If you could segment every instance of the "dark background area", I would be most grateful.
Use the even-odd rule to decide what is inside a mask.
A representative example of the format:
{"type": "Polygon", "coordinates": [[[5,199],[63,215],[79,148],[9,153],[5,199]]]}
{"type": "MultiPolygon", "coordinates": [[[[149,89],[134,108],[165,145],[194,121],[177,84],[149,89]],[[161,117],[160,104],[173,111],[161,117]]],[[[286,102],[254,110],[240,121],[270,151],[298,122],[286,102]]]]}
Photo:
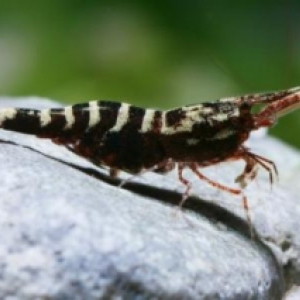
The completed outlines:
{"type": "MultiPolygon", "coordinates": [[[[282,89],[300,85],[300,1],[264,1],[260,0],[244,1],[170,1],[153,1],[145,0],[133,1],[109,0],[105,1],[87,0],[46,0],[6,1],[0,0],[0,95],[24,96],[29,95],[43,96],[67,103],[72,103],[97,99],[113,99],[147,107],[168,108],[241,94],[282,89]]],[[[300,112],[298,111],[281,120],[271,132],[292,144],[300,147],[300,112]]]]}

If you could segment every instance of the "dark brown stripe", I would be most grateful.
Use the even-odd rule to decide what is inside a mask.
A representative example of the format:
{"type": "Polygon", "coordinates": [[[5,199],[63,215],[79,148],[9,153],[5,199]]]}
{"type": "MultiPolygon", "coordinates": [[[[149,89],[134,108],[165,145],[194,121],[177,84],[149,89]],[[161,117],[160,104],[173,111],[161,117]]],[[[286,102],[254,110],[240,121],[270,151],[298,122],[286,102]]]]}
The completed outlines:
{"type": "Polygon", "coordinates": [[[160,133],[162,125],[162,112],[158,110],[157,110],[154,115],[154,118],[152,123],[153,129],[152,131],[155,133],[160,133]]]}
{"type": "Polygon", "coordinates": [[[17,109],[17,113],[14,119],[6,119],[2,124],[2,128],[24,133],[35,134],[39,132],[41,127],[40,124],[39,110],[27,109],[17,109]],[[33,112],[30,115],[29,112],[33,112]]]}
{"type": "Polygon", "coordinates": [[[42,132],[45,133],[55,133],[59,134],[62,131],[66,124],[66,120],[64,114],[64,109],[59,108],[55,108],[50,110],[51,120],[51,122],[47,125],[43,127],[42,128],[42,132]]]}
{"type": "Polygon", "coordinates": [[[181,123],[182,119],[184,119],[186,114],[181,108],[179,108],[170,111],[166,113],[166,125],[169,127],[175,127],[181,123]]]}
{"type": "Polygon", "coordinates": [[[89,103],[84,103],[82,104],[76,104],[73,106],[72,107],[73,114],[75,119],[75,123],[74,124],[70,130],[75,133],[77,132],[80,133],[84,131],[88,128],[89,118],[89,112],[88,107],[89,109],[89,103]]]}
{"type": "Polygon", "coordinates": [[[81,103],[75,104],[72,106],[73,110],[73,111],[80,110],[87,110],[89,107],[89,102],[84,102],[86,103],[81,103]]]}
{"type": "Polygon", "coordinates": [[[176,109],[171,111],[170,111],[166,113],[166,125],[169,127],[175,126],[181,123],[182,119],[184,119],[186,115],[185,111],[184,111],[181,109],[176,109]]]}
{"type": "Polygon", "coordinates": [[[121,106],[121,103],[117,102],[105,101],[100,101],[100,112],[101,120],[99,125],[102,129],[102,130],[106,131],[112,128],[116,123],[117,118],[118,116],[118,112],[121,106]]]}
{"type": "Polygon", "coordinates": [[[129,110],[129,118],[128,123],[132,125],[134,128],[139,129],[141,128],[144,117],[146,111],[145,109],[133,106],[131,106],[129,110]]]}

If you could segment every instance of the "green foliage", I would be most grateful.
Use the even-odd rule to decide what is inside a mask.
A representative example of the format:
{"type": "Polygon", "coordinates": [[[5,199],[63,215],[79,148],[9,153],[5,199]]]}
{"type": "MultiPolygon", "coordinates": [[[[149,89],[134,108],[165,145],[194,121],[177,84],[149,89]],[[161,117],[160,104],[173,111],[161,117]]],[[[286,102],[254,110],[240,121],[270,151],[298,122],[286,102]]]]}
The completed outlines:
{"type": "MultiPolygon", "coordinates": [[[[300,2],[294,1],[238,1],[234,0],[226,1],[150,1],[146,0],[134,1],[110,0],[103,1],[89,0],[27,0],[0,0],[0,94],[21,95],[34,94],[48,97],[71,103],[93,99],[112,99],[123,100],[143,106],[166,108],[250,92],[283,89],[300,84],[300,20],[299,16],[300,2]]],[[[271,132],[300,147],[300,139],[297,133],[300,127],[300,111],[286,117],[271,132]]]]}

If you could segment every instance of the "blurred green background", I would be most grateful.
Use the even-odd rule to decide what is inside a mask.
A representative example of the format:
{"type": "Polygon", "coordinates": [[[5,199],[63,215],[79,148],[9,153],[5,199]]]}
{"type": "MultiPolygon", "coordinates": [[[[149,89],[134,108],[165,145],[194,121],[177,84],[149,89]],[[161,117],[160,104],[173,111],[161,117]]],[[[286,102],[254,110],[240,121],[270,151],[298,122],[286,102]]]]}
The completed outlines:
{"type": "MultiPolygon", "coordinates": [[[[72,103],[94,99],[112,99],[126,101],[141,106],[165,108],[216,99],[222,97],[253,92],[275,90],[300,85],[300,1],[264,1],[260,0],[244,1],[213,1],[173,0],[161,1],[141,0],[137,1],[55,0],[0,0],[0,95],[11,95],[15,96],[34,95],[43,96],[65,102],[72,103]]],[[[283,119],[271,132],[292,144],[300,147],[300,112],[296,112],[283,119]]]]}

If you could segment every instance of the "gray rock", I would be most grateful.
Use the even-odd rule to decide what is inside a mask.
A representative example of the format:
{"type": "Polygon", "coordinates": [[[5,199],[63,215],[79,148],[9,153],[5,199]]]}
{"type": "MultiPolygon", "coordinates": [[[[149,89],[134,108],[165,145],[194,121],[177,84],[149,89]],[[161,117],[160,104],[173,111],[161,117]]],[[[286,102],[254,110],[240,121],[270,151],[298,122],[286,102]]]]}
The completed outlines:
{"type": "MultiPolygon", "coordinates": [[[[246,190],[251,209],[251,218],[259,237],[251,239],[240,199],[214,189],[194,178],[193,174],[185,174],[193,183],[193,196],[186,202],[184,211],[178,212],[177,206],[182,188],[174,172],[164,176],[150,172],[133,178],[123,173],[120,178],[130,180],[124,189],[114,186],[119,183],[109,179],[104,168],[97,167],[50,141],[2,130],[0,134],[1,143],[0,152],[1,169],[0,204],[0,299],[281,299],[286,289],[299,283],[299,245],[300,207],[296,196],[300,189],[297,179],[300,173],[300,156],[298,152],[270,137],[252,137],[249,146],[261,154],[274,160],[277,164],[281,175],[279,184],[274,185],[271,191],[265,174],[261,173],[256,183],[251,184],[246,190]]],[[[233,185],[233,180],[242,168],[241,163],[231,163],[208,168],[203,171],[212,178],[229,185],[233,185]]],[[[15,106],[28,106],[24,98],[22,103],[14,101],[15,106]]],[[[34,99],[29,106],[40,106],[34,99]]],[[[12,105],[10,101],[1,106],[12,105]]]]}
{"type": "Polygon", "coordinates": [[[295,286],[293,287],[292,287],[285,297],[284,299],[287,300],[296,300],[300,299],[300,290],[299,286],[295,286]]]}

